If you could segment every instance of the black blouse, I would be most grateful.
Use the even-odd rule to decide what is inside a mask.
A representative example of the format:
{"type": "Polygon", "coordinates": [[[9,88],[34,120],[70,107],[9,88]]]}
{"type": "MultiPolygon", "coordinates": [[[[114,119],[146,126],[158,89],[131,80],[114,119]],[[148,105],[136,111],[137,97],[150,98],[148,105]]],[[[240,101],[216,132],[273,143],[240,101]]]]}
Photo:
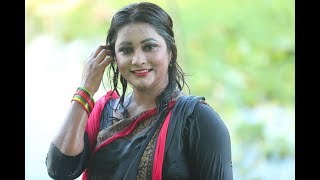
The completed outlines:
{"type": "MultiPolygon", "coordinates": [[[[215,180],[233,180],[231,149],[231,144],[229,132],[225,124],[220,117],[214,110],[214,109],[202,101],[198,101],[202,98],[193,98],[192,103],[189,98],[179,98],[174,107],[169,126],[165,150],[165,157],[163,167],[163,179],[167,180],[180,179],[199,179],[204,180],[208,179],[215,180]]],[[[79,155],[73,156],[68,156],[61,153],[53,143],[52,143],[47,155],[46,163],[49,176],[54,179],[77,179],[88,165],[89,159],[89,145],[86,133],[84,137],[85,146],[83,151],[79,155]]],[[[108,172],[108,170],[101,167],[100,171],[96,169],[96,173],[103,172],[113,180],[125,173],[120,170],[108,172]]],[[[129,157],[130,149],[124,148],[123,155],[118,157],[129,157]]],[[[130,148],[134,151],[134,146],[127,146],[133,142],[128,141],[122,141],[123,145],[130,148]]],[[[102,148],[100,153],[97,152],[98,156],[104,152],[107,156],[110,152],[110,150],[102,148]]],[[[106,115],[110,106],[105,106],[102,117],[106,115]]],[[[116,162],[121,166],[121,162],[124,165],[129,162],[120,159],[116,162]]],[[[102,123],[101,128],[109,126],[109,123],[102,123]]],[[[128,179],[136,179],[137,175],[133,175],[128,179]]],[[[104,159],[94,157],[95,161],[103,160],[104,159]]],[[[104,179],[102,178],[90,178],[93,179],[104,179]]],[[[98,162],[94,164],[104,164],[98,162]]]]}

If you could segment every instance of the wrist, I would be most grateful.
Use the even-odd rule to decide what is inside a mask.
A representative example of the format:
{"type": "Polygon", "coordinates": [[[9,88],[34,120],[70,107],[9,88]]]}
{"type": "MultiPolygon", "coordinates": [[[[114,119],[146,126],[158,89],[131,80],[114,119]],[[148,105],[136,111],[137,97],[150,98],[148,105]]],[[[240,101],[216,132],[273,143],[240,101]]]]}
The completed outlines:
{"type": "Polygon", "coordinates": [[[87,88],[83,87],[78,87],[75,94],[74,95],[71,101],[75,101],[82,105],[82,106],[86,111],[88,115],[89,116],[93,109],[94,105],[94,101],[93,97],[87,88]]]}
{"type": "Polygon", "coordinates": [[[92,89],[94,88],[92,88],[88,85],[85,83],[81,83],[79,87],[81,87],[85,89],[89,94],[93,96],[95,93],[96,92],[92,89]]]}

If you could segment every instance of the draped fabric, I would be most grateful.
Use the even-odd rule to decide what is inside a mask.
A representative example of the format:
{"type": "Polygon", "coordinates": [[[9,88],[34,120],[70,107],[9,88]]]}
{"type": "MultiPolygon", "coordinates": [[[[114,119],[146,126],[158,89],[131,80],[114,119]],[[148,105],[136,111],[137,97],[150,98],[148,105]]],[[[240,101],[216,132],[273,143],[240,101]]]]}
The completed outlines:
{"type": "Polygon", "coordinates": [[[89,140],[90,152],[93,152],[94,150],[95,145],[100,125],[100,121],[101,113],[104,107],[109,100],[112,99],[118,98],[120,96],[114,91],[108,91],[107,93],[96,102],[94,108],[91,113],[87,121],[86,127],[85,130],[87,132],[89,140]]]}
{"type": "MultiPolygon", "coordinates": [[[[120,97],[114,92],[110,91],[97,102],[95,108],[90,115],[86,127],[86,133],[88,134],[91,156],[104,147],[118,139],[129,135],[136,129],[139,123],[140,123],[149,117],[156,114],[157,112],[156,108],[147,111],[130,123],[127,127],[120,131],[114,134],[101,143],[97,145],[97,140],[100,124],[100,120],[102,111],[108,101],[120,97]]],[[[141,156],[137,155],[135,159],[130,165],[127,172],[125,177],[138,176],[134,173],[138,165],[142,156],[145,148],[148,144],[153,135],[157,129],[161,126],[155,149],[152,173],[152,179],[157,180],[162,180],[162,169],[164,158],[164,153],[166,138],[167,131],[169,122],[170,121],[171,111],[170,111],[164,120],[159,119],[159,120],[152,129],[153,133],[150,133],[147,138],[138,152],[141,156]]],[[[89,179],[88,170],[87,168],[83,174],[82,179],[85,180],[89,179]]],[[[168,111],[173,107],[174,103],[173,101],[168,104],[168,111]]]]}
{"type": "Polygon", "coordinates": [[[49,176],[56,180],[73,179],[78,178],[82,172],[82,179],[99,180],[111,179],[114,180],[147,180],[154,179],[173,180],[177,179],[184,180],[198,179],[207,180],[232,180],[233,178],[231,155],[231,143],[228,129],[221,118],[212,107],[205,103],[203,97],[187,95],[182,95],[176,98],[169,104],[166,112],[160,117],[155,109],[148,110],[134,117],[120,119],[116,122],[108,123],[108,114],[112,112],[112,104],[114,104],[119,96],[115,93],[109,92],[97,101],[94,109],[88,120],[84,137],[85,148],[79,155],[73,156],[64,155],[52,142],[46,160],[49,176]]]}
{"type": "MultiPolygon", "coordinates": [[[[85,130],[88,136],[89,142],[90,155],[94,150],[95,144],[96,143],[97,135],[99,130],[101,113],[106,103],[107,102],[111,99],[117,98],[120,96],[114,91],[108,91],[107,93],[96,102],[94,107],[88,119],[85,130]]],[[[83,173],[82,178],[83,180],[87,180],[87,176],[88,176],[87,172],[87,168],[83,173]]]]}

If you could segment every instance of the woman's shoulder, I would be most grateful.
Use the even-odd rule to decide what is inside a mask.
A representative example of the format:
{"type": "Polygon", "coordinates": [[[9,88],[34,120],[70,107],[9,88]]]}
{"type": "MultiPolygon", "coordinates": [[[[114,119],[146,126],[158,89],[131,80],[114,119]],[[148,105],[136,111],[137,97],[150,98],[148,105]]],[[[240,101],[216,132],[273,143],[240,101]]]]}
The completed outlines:
{"type": "Polygon", "coordinates": [[[214,114],[219,116],[218,114],[212,106],[206,101],[204,100],[206,99],[202,99],[200,100],[199,100],[197,104],[195,106],[193,113],[195,114],[208,115],[212,115],[214,114]]]}
{"type": "Polygon", "coordinates": [[[216,131],[220,131],[222,130],[227,132],[228,131],[225,123],[223,119],[216,110],[205,101],[204,100],[200,100],[196,105],[193,112],[192,113],[189,117],[189,123],[194,124],[195,124],[202,129],[210,129],[216,131]]]}
{"type": "Polygon", "coordinates": [[[111,100],[117,99],[119,98],[119,94],[117,92],[113,90],[110,90],[108,91],[103,95],[96,100],[95,103],[95,109],[97,105],[97,108],[98,106],[100,110],[100,107],[105,107],[105,104],[109,102],[111,100]]]}
{"type": "Polygon", "coordinates": [[[177,115],[177,119],[192,119],[199,119],[202,121],[208,121],[206,120],[213,121],[221,121],[221,117],[219,115],[215,110],[205,99],[206,98],[202,96],[188,95],[184,94],[179,97],[174,106],[175,106],[174,109],[173,114],[177,115]]]}

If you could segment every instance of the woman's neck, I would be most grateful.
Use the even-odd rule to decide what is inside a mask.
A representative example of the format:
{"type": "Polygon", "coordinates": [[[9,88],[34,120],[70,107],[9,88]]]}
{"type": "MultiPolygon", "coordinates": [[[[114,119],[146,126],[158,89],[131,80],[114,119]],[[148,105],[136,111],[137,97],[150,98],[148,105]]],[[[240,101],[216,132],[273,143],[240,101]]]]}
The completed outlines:
{"type": "Polygon", "coordinates": [[[140,107],[141,106],[146,108],[147,109],[148,109],[156,107],[156,98],[165,90],[168,85],[169,81],[169,77],[167,76],[166,78],[162,78],[161,82],[159,82],[156,84],[152,85],[152,87],[145,88],[137,87],[132,87],[133,92],[132,95],[132,101],[135,105],[140,107]]]}
{"type": "Polygon", "coordinates": [[[131,101],[129,105],[131,105],[131,107],[138,107],[148,110],[146,109],[151,109],[155,107],[156,107],[156,100],[157,96],[159,96],[161,92],[154,92],[156,91],[149,92],[151,91],[147,92],[137,90],[133,90],[132,97],[131,101]]]}

